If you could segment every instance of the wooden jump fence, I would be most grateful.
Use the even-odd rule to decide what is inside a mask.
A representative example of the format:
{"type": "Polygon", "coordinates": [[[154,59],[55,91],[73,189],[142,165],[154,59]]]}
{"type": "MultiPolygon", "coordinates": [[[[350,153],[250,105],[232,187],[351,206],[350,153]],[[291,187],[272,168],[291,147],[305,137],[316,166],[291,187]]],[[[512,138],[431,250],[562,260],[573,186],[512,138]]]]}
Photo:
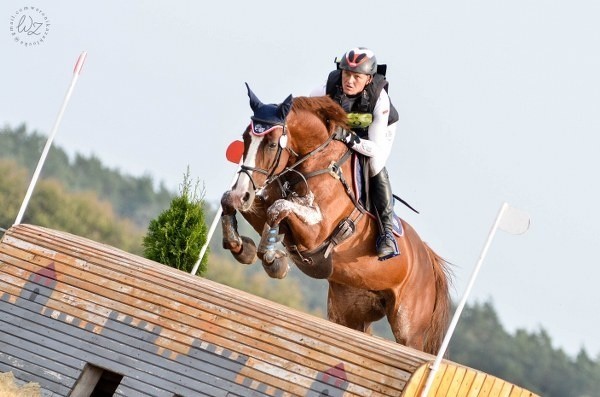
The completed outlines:
{"type": "MultiPolygon", "coordinates": [[[[0,372],[12,372],[19,382],[39,382],[42,396],[119,396],[124,397],[235,396],[418,396],[433,356],[378,338],[363,334],[232,288],[153,262],[106,245],[70,234],[36,226],[22,224],[8,229],[0,243],[0,372]]],[[[532,397],[533,393],[482,372],[445,360],[428,396],[532,397]]]]}

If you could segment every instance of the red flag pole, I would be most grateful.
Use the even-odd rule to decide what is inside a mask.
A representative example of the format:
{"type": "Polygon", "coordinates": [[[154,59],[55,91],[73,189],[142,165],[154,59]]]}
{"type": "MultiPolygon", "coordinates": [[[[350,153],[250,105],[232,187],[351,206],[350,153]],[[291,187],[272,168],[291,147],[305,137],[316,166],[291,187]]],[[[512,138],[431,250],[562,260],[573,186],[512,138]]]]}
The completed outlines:
{"type": "Polygon", "coordinates": [[[66,108],[75,86],[88,53],[84,51],[79,56],[74,68],[71,82],[64,99],[51,133],[48,138],[35,170],[31,181],[15,221],[14,225],[20,224],[25,211],[27,207],[33,191],[39,177],[39,175],[43,166],[61,121],[66,108]]]}

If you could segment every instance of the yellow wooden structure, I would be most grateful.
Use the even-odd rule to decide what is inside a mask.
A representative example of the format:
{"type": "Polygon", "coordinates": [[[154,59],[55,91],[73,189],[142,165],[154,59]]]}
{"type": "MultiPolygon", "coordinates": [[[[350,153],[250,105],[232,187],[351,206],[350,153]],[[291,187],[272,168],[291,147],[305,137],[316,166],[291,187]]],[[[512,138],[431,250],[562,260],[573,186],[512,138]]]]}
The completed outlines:
{"type": "MultiPolygon", "coordinates": [[[[479,371],[447,361],[441,364],[435,375],[428,397],[444,397],[449,396],[472,397],[537,397],[537,395],[513,384],[480,371],[479,371]]],[[[430,362],[422,365],[417,369],[406,384],[400,397],[420,397],[427,378],[430,372],[430,366],[434,362],[430,362]]]]}

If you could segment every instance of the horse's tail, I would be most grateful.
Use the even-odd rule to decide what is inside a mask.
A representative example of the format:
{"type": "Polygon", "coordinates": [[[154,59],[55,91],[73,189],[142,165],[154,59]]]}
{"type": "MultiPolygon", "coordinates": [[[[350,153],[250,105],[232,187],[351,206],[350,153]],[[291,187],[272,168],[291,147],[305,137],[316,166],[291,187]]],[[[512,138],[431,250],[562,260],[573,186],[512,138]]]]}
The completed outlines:
{"type": "Polygon", "coordinates": [[[432,250],[429,246],[425,245],[432,262],[434,274],[436,291],[436,299],[433,313],[431,323],[426,335],[427,335],[424,347],[424,351],[433,354],[437,354],[442,343],[449,322],[451,305],[450,288],[452,273],[449,267],[449,263],[432,250]]]}

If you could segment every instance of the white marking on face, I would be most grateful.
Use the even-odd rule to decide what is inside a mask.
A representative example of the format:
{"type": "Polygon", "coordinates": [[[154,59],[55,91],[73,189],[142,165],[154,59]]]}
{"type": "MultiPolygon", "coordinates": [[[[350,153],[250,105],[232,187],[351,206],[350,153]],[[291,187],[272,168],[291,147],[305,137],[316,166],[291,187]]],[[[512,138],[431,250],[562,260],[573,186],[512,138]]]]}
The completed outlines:
{"type": "MultiPolygon", "coordinates": [[[[249,146],[248,151],[246,154],[246,158],[243,164],[248,167],[255,167],[257,154],[260,145],[264,137],[251,134],[251,142],[249,146]]],[[[245,172],[240,173],[235,186],[234,190],[243,193],[251,191],[253,188],[251,180],[245,172]]],[[[252,175],[253,171],[247,171],[252,175]]]]}

